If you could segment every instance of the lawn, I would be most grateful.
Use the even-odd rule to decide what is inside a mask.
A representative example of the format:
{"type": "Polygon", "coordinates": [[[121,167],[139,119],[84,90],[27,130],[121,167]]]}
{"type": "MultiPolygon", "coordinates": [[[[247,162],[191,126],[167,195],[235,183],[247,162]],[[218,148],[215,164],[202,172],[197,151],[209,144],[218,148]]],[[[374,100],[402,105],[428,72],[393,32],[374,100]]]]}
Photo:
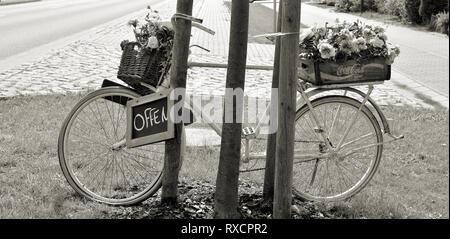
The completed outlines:
{"type": "MultiPolygon", "coordinates": [[[[146,201],[142,205],[131,208],[114,208],[86,200],[77,195],[70,187],[63,176],[59,166],[57,152],[57,140],[60,126],[73,105],[81,99],[82,95],[24,96],[0,99],[0,218],[113,218],[131,211],[135,212],[150,206],[160,198],[155,197],[146,201]]],[[[344,218],[449,218],[449,147],[449,116],[448,111],[440,110],[416,109],[408,107],[382,107],[388,118],[395,118],[395,129],[405,135],[405,140],[395,142],[385,147],[380,168],[368,187],[349,201],[331,204],[316,204],[317,209],[329,212],[344,218]]],[[[217,172],[219,148],[210,146],[187,148],[187,154],[180,176],[183,185],[199,182],[214,184],[217,172]]],[[[263,173],[242,174],[242,182],[250,184],[259,191],[263,173]]]]}

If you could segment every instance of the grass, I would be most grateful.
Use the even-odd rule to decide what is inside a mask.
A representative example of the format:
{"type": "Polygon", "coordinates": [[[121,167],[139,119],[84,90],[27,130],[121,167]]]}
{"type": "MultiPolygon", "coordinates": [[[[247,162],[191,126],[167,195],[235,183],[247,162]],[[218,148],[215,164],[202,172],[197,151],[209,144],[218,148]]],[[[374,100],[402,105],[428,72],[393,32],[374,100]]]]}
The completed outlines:
{"type": "MultiPolygon", "coordinates": [[[[70,188],[63,175],[59,166],[57,154],[57,139],[61,124],[73,105],[81,99],[82,95],[74,94],[66,96],[57,95],[7,98],[0,101],[0,218],[99,218],[113,208],[80,198],[71,187],[70,188]]],[[[395,142],[385,147],[382,162],[376,175],[367,188],[347,202],[323,205],[319,206],[351,218],[449,218],[449,208],[449,160],[449,144],[448,111],[440,110],[416,109],[408,107],[383,107],[386,117],[395,119],[395,129],[407,137],[403,140],[395,142]]],[[[214,183],[216,178],[219,154],[219,147],[203,146],[205,147],[188,147],[185,161],[179,178],[187,182],[191,180],[202,180],[214,183]]],[[[262,182],[262,172],[241,175],[241,180],[250,180],[258,183],[262,182]]]]}

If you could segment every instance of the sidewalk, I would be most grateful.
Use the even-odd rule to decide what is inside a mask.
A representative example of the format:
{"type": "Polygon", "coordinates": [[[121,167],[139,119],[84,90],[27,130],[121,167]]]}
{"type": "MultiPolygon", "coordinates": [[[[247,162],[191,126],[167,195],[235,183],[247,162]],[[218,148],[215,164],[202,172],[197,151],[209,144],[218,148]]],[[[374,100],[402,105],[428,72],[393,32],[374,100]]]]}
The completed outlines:
{"type": "MultiPolygon", "coordinates": [[[[310,26],[324,26],[326,22],[333,23],[338,19],[342,22],[343,21],[353,22],[359,20],[370,25],[377,25],[387,28],[386,33],[389,37],[389,41],[400,46],[401,52],[400,56],[393,65],[392,80],[400,91],[407,95],[421,95],[438,103],[447,108],[449,107],[449,37],[440,33],[416,31],[404,26],[388,25],[383,22],[367,19],[350,14],[336,12],[332,10],[318,7],[307,4],[302,4],[302,11],[301,22],[310,26]]],[[[273,9],[273,4],[269,3],[262,4],[269,8],[273,9]]]]}
{"type": "MultiPolygon", "coordinates": [[[[127,25],[128,20],[143,17],[145,9],[86,31],[70,43],[59,48],[39,59],[24,63],[17,67],[4,71],[0,71],[0,97],[8,97],[20,95],[46,94],[76,92],[98,88],[104,79],[116,80],[116,74],[121,55],[120,42],[125,39],[133,39],[131,30],[127,25]]],[[[212,36],[194,28],[192,34],[191,44],[197,44],[210,49],[210,54],[199,49],[194,49],[190,60],[200,62],[227,63],[230,16],[228,8],[223,4],[223,0],[195,0],[194,4],[193,15],[204,19],[204,25],[216,31],[216,35],[212,36]]],[[[224,95],[226,69],[208,68],[193,68],[188,71],[187,91],[191,94],[201,94],[224,95]]],[[[405,95],[391,80],[384,84],[376,87],[373,98],[381,105],[407,105],[415,107],[432,107],[425,102],[412,95],[405,95]]],[[[270,92],[272,76],[272,71],[247,70],[245,90],[246,95],[270,98],[270,92]]],[[[273,59],[274,45],[249,44],[247,64],[272,65],[273,59]]],[[[166,1],[151,7],[158,10],[163,19],[169,19],[175,11],[176,1],[166,1]]]]}

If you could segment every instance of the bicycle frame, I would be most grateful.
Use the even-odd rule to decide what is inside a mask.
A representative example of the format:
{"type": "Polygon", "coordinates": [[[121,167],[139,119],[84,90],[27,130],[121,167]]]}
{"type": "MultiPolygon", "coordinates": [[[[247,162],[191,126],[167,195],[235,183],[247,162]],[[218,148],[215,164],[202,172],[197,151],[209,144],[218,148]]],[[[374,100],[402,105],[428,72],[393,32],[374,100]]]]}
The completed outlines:
{"type": "MultiPolygon", "coordinates": [[[[363,93],[356,89],[350,87],[356,84],[351,84],[345,85],[341,84],[337,85],[317,86],[310,86],[306,83],[298,80],[297,89],[300,94],[300,96],[297,101],[297,109],[306,104],[311,111],[311,113],[315,129],[320,135],[328,150],[332,149],[332,147],[327,139],[327,135],[320,122],[310,100],[311,97],[317,94],[332,90],[343,90],[345,95],[349,92],[355,92],[364,97],[359,108],[352,117],[349,125],[346,129],[343,137],[340,141],[337,148],[332,151],[339,151],[347,147],[351,144],[361,141],[370,136],[371,135],[365,135],[344,144],[344,143],[348,136],[351,127],[358,118],[363,108],[368,102],[375,108],[384,127],[384,132],[396,140],[403,138],[403,136],[396,136],[392,135],[389,129],[389,125],[386,119],[379,109],[378,105],[370,98],[375,84],[382,84],[382,82],[376,82],[362,83],[358,85],[369,85],[368,93],[363,93]],[[309,92],[305,92],[307,88],[316,88],[309,92]]],[[[203,114],[201,108],[197,105],[192,104],[190,97],[186,97],[186,102],[195,114],[202,114],[202,118],[220,137],[222,134],[221,128],[208,116],[203,114]]],[[[255,129],[255,133],[248,137],[244,136],[243,138],[247,140],[247,145],[251,140],[260,139],[265,139],[261,133],[261,129],[264,123],[268,120],[270,109],[270,102],[268,108],[266,108],[262,118],[258,121],[255,129]]],[[[298,162],[310,161],[317,159],[321,159],[330,157],[331,153],[309,154],[305,154],[307,151],[297,150],[294,153],[294,159],[298,162]]],[[[246,152],[244,152],[244,156],[249,160],[265,159],[265,154],[246,152]]],[[[362,149],[369,147],[377,146],[379,144],[369,144],[346,153],[346,156],[354,153],[362,149]]],[[[389,141],[385,143],[392,142],[393,141],[389,141]]]]}
{"type": "MultiPolygon", "coordinates": [[[[326,149],[326,153],[322,153],[312,152],[316,154],[308,154],[308,152],[300,150],[295,150],[294,155],[295,163],[328,158],[331,157],[336,157],[337,152],[345,148],[349,145],[362,140],[363,140],[371,135],[365,135],[344,144],[348,136],[352,126],[358,119],[363,109],[368,104],[373,107],[384,129],[384,132],[394,139],[390,142],[403,138],[403,135],[396,136],[391,133],[389,125],[386,118],[376,103],[370,97],[374,89],[374,85],[383,84],[383,82],[367,82],[361,83],[341,84],[318,86],[312,85],[301,80],[297,81],[297,90],[300,94],[297,100],[297,110],[306,103],[311,113],[314,131],[320,135],[322,141],[325,145],[326,149]],[[329,133],[325,131],[310,100],[313,96],[331,90],[340,90],[344,91],[344,97],[349,92],[355,93],[361,96],[362,100],[358,109],[353,115],[349,123],[344,132],[344,134],[335,149],[331,144],[328,138],[332,131],[337,115],[334,119],[329,133]],[[368,85],[368,92],[364,93],[352,87],[360,85],[368,85]],[[313,87],[314,89],[308,92],[306,90],[313,87]]],[[[247,151],[252,140],[265,138],[261,136],[261,130],[263,123],[267,121],[270,116],[270,103],[266,109],[261,120],[259,120],[253,134],[243,136],[242,138],[246,140],[246,152],[244,152],[245,161],[257,159],[266,159],[265,152],[261,154],[252,153],[247,151]]],[[[195,113],[202,116],[200,117],[216,132],[218,136],[222,137],[222,129],[207,115],[203,113],[200,106],[194,104],[190,100],[188,94],[184,101],[191,109],[195,113]]],[[[193,21],[193,26],[214,35],[213,31],[194,22],[201,23],[201,20],[185,15],[177,14],[172,18],[172,22],[176,18],[180,18],[193,21]]],[[[227,68],[228,64],[188,62],[189,67],[227,68]]],[[[273,66],[260,66],[248,65],[246,69],[265,70],[273,70],[273,66]]],[[[345,157],[362,149],[379,145],[379,144],[366,145],[345,153],[345,157]]],[[[143,82],[142,85],[156,92],[156,88],[143,82]]],[[[340,111],[340,105],[336,114],[339,115],[340,111]]],[[[379,143],[384,144],[389,142],[379,143]]]]}

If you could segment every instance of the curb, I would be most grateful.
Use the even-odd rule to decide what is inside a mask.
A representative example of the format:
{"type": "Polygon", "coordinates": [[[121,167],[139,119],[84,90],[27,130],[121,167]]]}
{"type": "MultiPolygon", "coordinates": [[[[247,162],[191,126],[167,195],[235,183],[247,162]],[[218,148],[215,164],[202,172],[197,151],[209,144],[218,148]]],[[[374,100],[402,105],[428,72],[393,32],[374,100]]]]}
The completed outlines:
{"type": "Polygon", "coordinates": [[[412,97],[421,99],[424,103],[432,106],[436,108],[444,108],[449,109],[449,98],[414,80],[406,76],[400,72],[393,69],[392,72],[392,76],[391,80],[396,86],[398,91],[406,95],[412,95],[412,97]]]}
{"type": "Polygon", "coordinates": [[[0,1],[0,6],[5,6],[19,4],[28,3],[42,1],[40,0],[23,0],[11,2],[1,2],[1,0],[0,1]]]}

